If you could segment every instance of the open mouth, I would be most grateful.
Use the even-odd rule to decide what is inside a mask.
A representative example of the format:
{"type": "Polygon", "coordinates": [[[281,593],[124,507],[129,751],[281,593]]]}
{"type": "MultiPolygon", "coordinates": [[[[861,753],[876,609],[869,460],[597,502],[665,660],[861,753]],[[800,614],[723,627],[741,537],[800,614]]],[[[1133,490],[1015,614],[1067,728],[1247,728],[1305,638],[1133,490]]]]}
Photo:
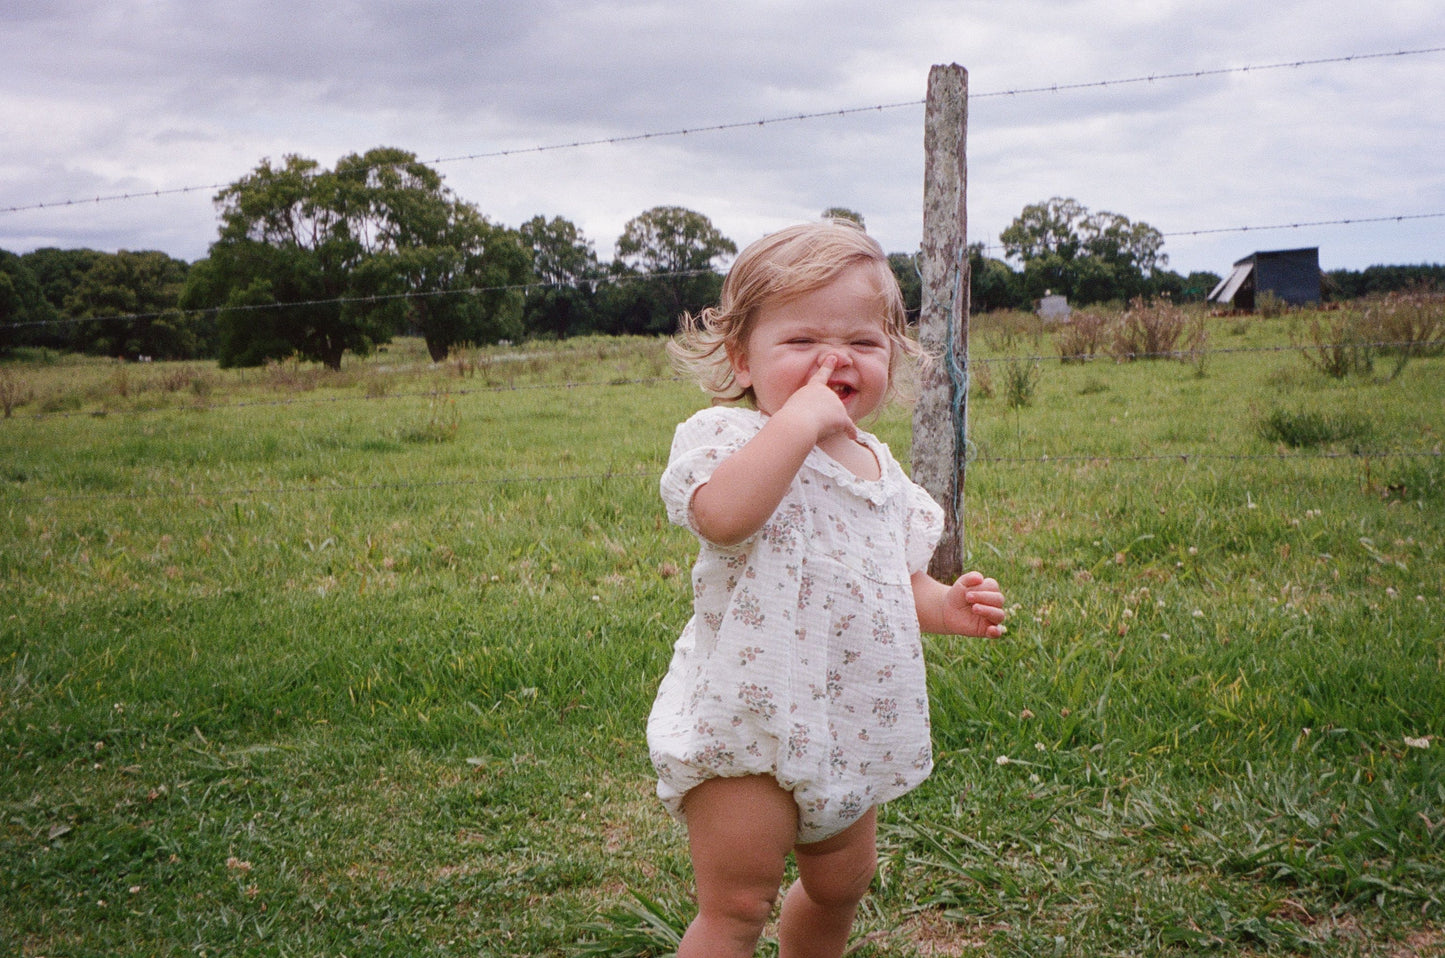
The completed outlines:
{"type": "Polygon", "coordinates": [[[829,386],[841,399],[846,400],[858,391],[851,386],[841,383],[830,383],[829,386]]]}

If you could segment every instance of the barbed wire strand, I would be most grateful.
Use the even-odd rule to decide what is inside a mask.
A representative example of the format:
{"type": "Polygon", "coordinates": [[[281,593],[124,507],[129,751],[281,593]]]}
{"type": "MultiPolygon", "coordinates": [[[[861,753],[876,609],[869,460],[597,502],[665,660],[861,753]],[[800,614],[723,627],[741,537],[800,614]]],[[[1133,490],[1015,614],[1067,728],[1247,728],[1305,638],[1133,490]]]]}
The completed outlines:
{"type": "MultiPolygon", "coordinates": [[[[702,269],[671,272],[605,276],[578,282],[542,282],[345,297],[189,309],[173,308],[153,312],[116,314],[92,317],[71,317],[0,324],[0,330],[78,325],[85,323],[129,322],[158,319],[176,315],[188,317],[229,312],[244,312],[331,305],[373,305],[400,300],[423,299],[454,295],[480,295],[492,293],[528,292],[555,289],[596,292],[602,286],[646,282],[664,282],[715,274],[715,270],[702,269]]],[[[1187,236],[1361,224],[1445,218],[1443,211],[1439,212],[1314,221],[1260,226],[1225,227],[1161,233],[1163,237],[1187,236]]],[[[982,245],[985,251],[1005,249],[996,245],[982,245]]]]}
{"type": "MultiPolygon", "coordinates": [[[[363,402],[372,403],[411,399],[465,398],[482,395],[545,390],[572,391],[580,389],[688,383],[684,377],[674,375],[550,383],[511,383],[477,387],[453,388],[439,384],[420,392],[397,392],[363,396],[363,402]]],[[[1308,355],[1324,351],[1353,350],[1438,350],[1442,344],[1400,340],[1293,344],[1287,345],[1225,347],[1130,353],[1128,361],[1143,361],[1160,359],[1199,362],[1214,356],[1294,352],[1308,355]]],[[[131,409],[45,412],[10,417],[25,420],[95,418],[113,415],[130,417],[171,412],[203,412],[327,404],[357,401],[355,394],[332,396],[291,397],[284,399],[261,399],[224,403],[201,402],[131,409]]],[[[1083,364],[1099,361],[1121,362],[1104,350],[1091,353],[1051,354],[1025,354],[1017,356],[969,357],[968,367],[1046,363],[1083,364]]],[[[477,368],[464,368],[459,376],[468,377],[476,374],[477,368]]],[[[433,372],[443,370],[449,362],[430,364],[433,372]]]]}
{"type": "MultiPolygon", "coordinates": [[[[563,151],[605,145],[614,145],[729,131],[922,106],[926,100],[903,101],[655,131],[439,157],[425,162],[433,165],[563,151]]],[[[1029,95],[1054,94],[1141,84],[1213,77],[1434,54],[1445,51],[1445,47],[1422,48],[1156,74],[1074,83],[1059,83],[970,94],[970,99],[1010,98],[1029,95]]],[[[224,189],[228,184],[215,183],[14,205],[0,208],[0,214],[71,207],[117,201],[125,201],[224,189]]],[[[352,172],[365,172],[368,168],[362,167],[352,172]]]]}
{"type": "Polygon", "coordinates": [[[92,322],[132,321],[161,318],[178,314],[184,317],[231,312],[239,313],[298,307],[337,305],[373,305],[400,300],[513,292],[528,292],[551,289],[588,290],[592,292],[605,285],[623,285],[640,282],[662,282],[713,274],[717,271],[707,269],[666,272],[610,275],[576,282],[540,282],[405,292],[253,304],[242,304],[189,309],[175,308],[145,313],[132,313],[93,317],[72,317],[0,325],[0,329],[15,329],[42,326],[69,325],[92,322]]]}
{"type": "MultiPolygon", "coordinates": [[[[207,489],[173,489],[127,492],[83,493],[11,498],[10,505],[98,501],[136,501],[162,499],[230,500],[268,495],[279,496],[378,491],[395,491],[528,484],[552,484],[638,480],[657,481],[662,473],[652,470],[639,470],[565,474],[510,476],[417,482],[412,481],[294,486],[244,486],[207,489]]],[[[969,464],[1036,465],[1059,464],[1173,463],[1185,465],[1218,461],[1235,463],[1250,461],[1300,462],[1405,458],[1443,458],[1445,451],[1435,449],[1360,450],[1344,452],[1239,454],[1193,453],[1107,455],[1099,454],[1042,455],[1035,457],[976,456],[969,464]]]]}
{"type": "MultiPolygon", "coordinates": [[[[475,387],[453,388],[439,384],[419,392],[389,392],[361,397],[367,404],[412,399],[458,398],[526,391],[572,391],[580,389],[683,384],[689,381],[679,375],[542,383],[512,383],[475,387]]],[[[1401,340],[1294,344],[1288,345],[1224,347],[1131,353],[1127,361],[1145,361],[1158,359],[1200,362],[1214,356],[1295,352],[1308,355],[1324,351],[1353,350],[1438,350],[1443,344],[1401,340]]],[[[321,405],[358,401],[355,394],[332,396],[291,397],[283,399],[261,399],[222,403],[201,402],[130,409],[46,412],[10,417],[25,420],[81,418],[101,418],[111,415],[131,417],[172,412],[208,412],[307,405],[321,405]]],[[[1056,362],[1066,365],[1108,361],[1121,362],[1104,350],[1092,353],[1054,354],[984,357],[970,356],[968,367],[1056,362]]],[[[477,368],[464,368],[461,372],[447,375],[476,376],[477,368]]],[[[438,363],[431,366],[433,372],[441,372],[448,363],[438,363]]]]}
{"type": "MultiPolygon", "coordinates": [[[[1193,237],[1216,234],[1258,232],[1276,230],[1286,230],[1328,226],[1355,225],[1389,222],[1401,222],[1428,219],[1445,218],[1445,211],[1414,214],[1401,214],[1371,217],[1362,217],[1309,221],[1252,226],[1237,226],[1160,232],[1161,238],[1182,237],[1193,237]]],[[[986,252],[1006,250],[1006,246],[1002,244],[978,244],[986,252]]]]}

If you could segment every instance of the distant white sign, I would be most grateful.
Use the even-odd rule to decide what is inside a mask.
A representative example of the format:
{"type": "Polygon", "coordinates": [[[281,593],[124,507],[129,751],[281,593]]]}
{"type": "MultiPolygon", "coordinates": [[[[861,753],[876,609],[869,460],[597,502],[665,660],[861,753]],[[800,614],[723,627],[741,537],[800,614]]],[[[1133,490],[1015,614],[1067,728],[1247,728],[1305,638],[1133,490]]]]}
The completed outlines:
{"type": "Polygon", "coordinates": [[[1041,298],[1037,313],[1044,321],[1067,322],[1071,315],[1071,309],[1065,296],[1059,295],[1051,295],[1041,298]]]}

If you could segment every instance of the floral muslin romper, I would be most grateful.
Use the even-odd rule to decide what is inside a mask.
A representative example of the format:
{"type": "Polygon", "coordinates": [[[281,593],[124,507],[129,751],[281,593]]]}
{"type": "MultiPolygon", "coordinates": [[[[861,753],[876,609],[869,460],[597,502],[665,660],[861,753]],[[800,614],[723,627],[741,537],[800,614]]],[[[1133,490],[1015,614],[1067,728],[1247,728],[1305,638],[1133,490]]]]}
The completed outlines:
{"type": "MultiPolygon", "coordinates": [[[[925,568],[942,532],[943,510],[909,478],[877,438],[861,431],[858,438],[874,453],[882,469],[880,480],[863,480],[815,447],[775,512],[751,539],[729,548],[702,541],[693,573],[694,613],[675,645],[670,667],[660,686],[647,726],[648,747],[659,778],[657,792],[670,814],[683,821],[683,796],[708,778],[769,774],[794,795],[799,811],[799,843],[817,842],[845,829],[868,809],[913,789],[929,775],[932,765],[925,670],[910,575],[925,568]]],[[[760,431],[767,417],[752,409],[721,406],[700,411],[678,427],[661,489],[670,520],[695,532],[690,508],[692,496],[720,463],[760,431]]]]}

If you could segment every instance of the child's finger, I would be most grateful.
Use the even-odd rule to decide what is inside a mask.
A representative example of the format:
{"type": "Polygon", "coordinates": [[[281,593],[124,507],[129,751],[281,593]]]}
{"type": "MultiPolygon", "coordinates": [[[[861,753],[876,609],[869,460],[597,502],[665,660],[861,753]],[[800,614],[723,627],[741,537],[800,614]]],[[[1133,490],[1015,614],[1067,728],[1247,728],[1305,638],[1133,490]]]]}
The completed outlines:
{"type": "Polygon", "coordinates": [[[810,384],[819,384],[826,385],[828,380],[836,368],[837,362],[837,358],[830,354],[821,360],[818,368],[809,380],[810,384]]]}
{"type": "Polygon", "coordinates": [[[1007,617],[1006,611],[999,605],[975,602],[970,607],[973,612],[980,617],[995,624],[1003,622],[1007,617]]]}
{"type": "Polygon", "coordinates": [[[991,589],[984,585],[966,589],[964,591],[971,601],[978,602],[985,602],[1002,605],[1004,597],[1002,592],[996,588],[991,589]]]}

